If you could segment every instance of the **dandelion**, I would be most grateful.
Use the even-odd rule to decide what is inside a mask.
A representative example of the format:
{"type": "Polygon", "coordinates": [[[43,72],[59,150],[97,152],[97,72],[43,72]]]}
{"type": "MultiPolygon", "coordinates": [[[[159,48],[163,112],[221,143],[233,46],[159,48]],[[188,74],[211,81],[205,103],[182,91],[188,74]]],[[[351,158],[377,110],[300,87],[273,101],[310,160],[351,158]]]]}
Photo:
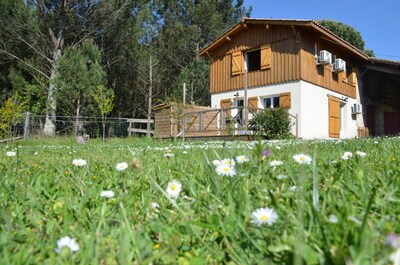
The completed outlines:
{"type": "Polygon", "coordinates": [[[155,250],[159,249],[160,245],[158,244],[156,244],[153,246],[154,250],[155,250]]]}
{"type": "Polygon", "coordinates": [[[169,181],[166,191],[169,197],[176,199],[179,195],[181,191],[181,184],[180,182],[176,180],[172,180],[170,183],[169,181]]]}
{"type": "Polygon", "coordinates": [[[68,236],[64,237],[63,237],[58,240],[57,241],[57,247],[55,248],[55,252],[58,253],[60,253],[62,249],[62,248],[66,247],[70,249],[73,252],[75,252],[79,250],[79,245],[76,241],[76,239],[71,238],[68,236]]]}
{"type": "Polygon", "coordinates": [[[346,152],[342,155],[342,159],[347,160],[353,156],[354,155],[350,152],[346,152]]]}
{"type": "Polygon", "coordinates": [[[222,164],[216,167],[216,173],[221,176],[228,176],[232,177],[236,175],[236,172],[234,168],[228,165],[222,164]]]}
{"type": "Polygon", "coordinates": [[[128,168],[128,164],[125,162],[120,162],[122,163],[118,163],[116,166],[116,170],[119,171],[123,171],[127,169],[128,168]]]}
{"type": "Polygon", "coordinates": [[[16,152],[12,151],[7,151],[6,154],[7,157],[11,157],[16,156],[16,152]]]}
{"type": "Polygon", "coordinates": [[[282,161],[274,160],[270,162],[269,165],[273,167],[279,166],[283,164],[283,162],[282,161]]]}
{"type": "Polygon", "coordinates": [[[106,191],[101,191],[100,196],[106,198],[112,198],[116,195],[115,194],[114,192],[109,190],[104,190],[106,191]]]}
{"type": "Polygon", "coordinates": [[[367,156],[366,155],[366,153],[361,151],[356,151],[356,154],[361,157],[367,156]]]}
{"type": "Polygon", "coordinates": [[[266,224],[271,225],[275,223],[278,217],[278,216],[274,209],[270,208],[260,208],[251,213],[251,223],[256,226],[260,226],[264,224],[266,224]]]}
{"type": "Polygon", "coordinates": [[[239,164],[244,163],[250,161],[250,159],[246,156],[243,155],[236,157],[236,160],[239,164]]]}
{"type": "Polygon", "coordinates": [[[82,159],[74,159],[72,162],[73,165],[78,167],[82,167],[87,165],[87,161],[82,159]]]}
{"type": "Polygon", "coordinates": [[[311,164],[312,160],[311,157],[302,153],[301,154],[297,154],[293,156],[293,159],[300,164],[311,164]]]}
{"type": "Polygon", "coordinates": [[[328,219],[330,223],[336,224],[336,222],[337,224],[339,220],[337,216],[332,214],[333,215],[329,215],[328,219]]]}
{"type": "Polygon", "coordinates": [[[226,158],[222,160],[221,159],[221,164],[224,165],[231,166],[235,166],[235,161],[234,159],[226,158]]]}
{"type": "Polygon", "coordinates": [[[163,155],[164,157],[168,157],[169,158],[174,156],[174,154],[169,150],[167,150],[163,155]]]}

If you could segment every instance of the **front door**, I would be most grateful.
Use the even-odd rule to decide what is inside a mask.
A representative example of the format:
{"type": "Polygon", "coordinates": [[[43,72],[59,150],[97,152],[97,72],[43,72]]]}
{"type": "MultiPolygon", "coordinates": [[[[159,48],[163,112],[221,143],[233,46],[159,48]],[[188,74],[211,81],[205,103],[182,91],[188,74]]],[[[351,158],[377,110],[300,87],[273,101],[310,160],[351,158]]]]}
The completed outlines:
{"type": "Polygon", "coordinates": [[[340,99],[339,99],[335,97],[329,97],[328,107],[329,123],[329,137],[332,138],[340,138],[341,120],[340,118],[341,114],[341,108],[340,99]]]}

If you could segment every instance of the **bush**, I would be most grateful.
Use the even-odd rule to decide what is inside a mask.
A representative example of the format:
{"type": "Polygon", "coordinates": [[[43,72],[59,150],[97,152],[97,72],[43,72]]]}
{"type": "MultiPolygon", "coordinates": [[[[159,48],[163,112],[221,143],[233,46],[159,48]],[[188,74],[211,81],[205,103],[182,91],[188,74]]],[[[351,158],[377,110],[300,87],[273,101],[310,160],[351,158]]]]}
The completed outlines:
{"type": "Polygon", "coordinates": [[[250,122],[250,128],[256,132],[256,135],[261,137],[265,139],[286,139],[292,136],[291,132],[291,128],[292,124],[290,121],[289,115],[286,109],[277,108],[275,109],[268,109],[258,112],[255,116],[250,122]]]}

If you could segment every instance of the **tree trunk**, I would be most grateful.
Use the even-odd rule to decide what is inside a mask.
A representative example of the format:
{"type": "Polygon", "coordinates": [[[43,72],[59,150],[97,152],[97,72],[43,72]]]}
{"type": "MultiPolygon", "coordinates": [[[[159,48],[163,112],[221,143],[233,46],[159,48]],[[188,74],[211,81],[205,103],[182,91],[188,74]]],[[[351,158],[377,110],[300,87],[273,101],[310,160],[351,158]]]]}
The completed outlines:
{"type": "Polygon", "coordinates": [[[46,104],[46,120],[44,128],[44,134],[47,136],[53,136],[55,135],[56,127],[55,123],[56,119],[56,101],[55,97],[56,87],[54,83],[58,70],[59,64],[58,66],[58,61],[61,56],[61,49],[56,49],[53,53],[53,60],[48,90],[48,96],[46,104]]]}
{"type": "Polygon", "coordinates": [[[152,109],[152,98],[153,80],[153,67],[152,56],[150,52],[149,61],[149,85],[148,102],[147,121],[147,131],[146,136],[149,137],[150,137],[150,128],[151,130],[150,124],[152,109]]]}

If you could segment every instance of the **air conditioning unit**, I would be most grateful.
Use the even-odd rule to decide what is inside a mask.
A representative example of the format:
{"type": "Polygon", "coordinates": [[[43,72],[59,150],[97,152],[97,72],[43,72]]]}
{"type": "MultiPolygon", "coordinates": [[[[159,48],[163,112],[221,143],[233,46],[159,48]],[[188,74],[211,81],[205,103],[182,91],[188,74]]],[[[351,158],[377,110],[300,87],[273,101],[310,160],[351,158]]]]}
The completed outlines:
{"type": "Polygon", "coordinates": [[[334,72],[341,72],[345,71],[346,67],[346,62],[343,60],[339,58],[337,59],[336,59],[334,64],[333,67],[334,72]]]}
{"type": "Polygon", "coordinates": [[[360,104],[354,103],[356,104],[353,104],[352,110],[352,114],[362,114],[362,105],[360,104]]]}
{"type": "Polygon", "coordinates": [[[318,59],[318,64],[323,65],[327,65],[332,63],[332,57],[331,53],[326,50],[321,50],[320,53],[320,55],[318,59]]]}

